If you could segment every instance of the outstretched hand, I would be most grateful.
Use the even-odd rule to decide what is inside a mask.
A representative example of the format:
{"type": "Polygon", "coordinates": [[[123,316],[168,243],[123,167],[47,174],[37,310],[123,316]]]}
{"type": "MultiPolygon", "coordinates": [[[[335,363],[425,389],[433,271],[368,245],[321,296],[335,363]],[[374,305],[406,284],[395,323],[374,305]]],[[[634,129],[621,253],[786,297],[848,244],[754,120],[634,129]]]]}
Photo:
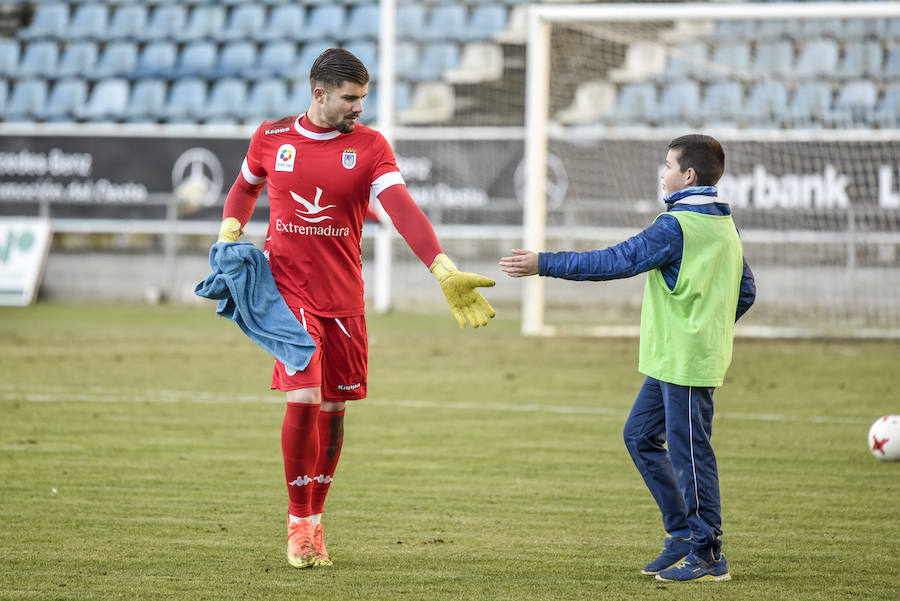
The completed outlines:
{"type": "Polygon", "coordinates": [[[513,256],[502,257],[499,263],[501,270],[511,277],[522,277],[534,275],[538,274],[538,255],[532,251],[520,249],[512,249],[513,256]]]}
{"type": "Polygon", "coordinates": [[[459,271],[446,255],[442,253],[436,257],[430,270],[438,280],[454,317],[461,328],[465,327],[467,322],[474,328],[487,325],[489,318],[493,318],[496,314],[495,310],[475,288],[480,287],[491,287],[495,285],[494,281],[489,278],[477,274],[459,271]]]}

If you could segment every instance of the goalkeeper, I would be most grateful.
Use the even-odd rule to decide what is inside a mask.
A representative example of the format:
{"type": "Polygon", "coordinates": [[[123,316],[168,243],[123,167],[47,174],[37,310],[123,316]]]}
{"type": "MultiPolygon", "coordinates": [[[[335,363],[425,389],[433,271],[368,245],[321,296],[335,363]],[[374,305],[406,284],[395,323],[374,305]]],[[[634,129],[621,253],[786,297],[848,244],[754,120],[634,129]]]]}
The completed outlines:
{"type": "Polygon", "coordinates": [[[264,251],[279,291],[318,346],[306,370],[294,372],[276,360],[270,387],[286,392],[287,403],[281,437],[288,497],[287,560],[293,566],[333,565],[325,546],[321,516],[342,448],[346,402],[367,397],[367,346],[360,241],[370,195],[376,196],[411,249],[437,278],[459,326],[483,327],[496,312],[475,288],[496,284],[484,276],[460,272],[442,251],[430,222],[409,195],[388,142],[376,131],[358,124],[370,78],[363,63],[345,49],[328,49],[317,58],[310,71],[311,102],[305,113],[262,123],[252,137],[242,167],[226,199],[219,242],[235,242],[250,217],[262,188],[268,185],[269,225],[264,251]]]}
{"type": "Polygon", "coordinates": [[[639,371],[647,376],[624,427],[624,440],[635,464],[660,509],[666,536],[661,554],[643,567],[642,573],[673,581],[730,580],[726,559],[721,553],[722,523],[717,465],[710,441],[715,386],[720,386],[731,361],[734,323],[755,301],[755,281],[743,253],[728,203],[718,198],[715,186],[724,171],[724,151],[716,139],[702,135],[686,135],[671,141],[660,177],[668,209],[651,226],[630,239],[606,249],[586,252],[539,253],[520,250],[500,260],[501,269],[512,277],[538,275],[577,280],[607,280],[628,277],[647,272],[641,320],[639,371]]]}

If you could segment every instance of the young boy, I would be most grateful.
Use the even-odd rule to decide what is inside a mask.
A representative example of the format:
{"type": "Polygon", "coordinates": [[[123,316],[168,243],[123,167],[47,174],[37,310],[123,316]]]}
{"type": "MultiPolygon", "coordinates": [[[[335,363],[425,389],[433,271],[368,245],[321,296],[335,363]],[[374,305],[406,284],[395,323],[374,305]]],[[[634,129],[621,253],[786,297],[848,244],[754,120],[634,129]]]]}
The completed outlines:
{"type": "Polygon", "coordinates": [[[745,259],[728,203],[718,200],[715,186],[724,171],[724,152],[719,142],[712,137],[694,134],[671,140],[661,177],[667,210],[648,228],[628,240],[603,250],[536,254],[526,250],[513,250],[513,256],[501,258],[500,268],[511,277],[538,275],[575,280],[611,280],[648,272],[642,308],[638,371],[647,376],[624,427],[624,440],[634,462],[661,511],[667,536],[659,556],[644,566],[641,572],[665,581],[723,581],[731,579],[725,558],[721,553],[721,512],[717,465],[710,442],[714,389],[722,384],[732,356],[734,322],[752,305],[756,295],[754,277],[745,259]]]}

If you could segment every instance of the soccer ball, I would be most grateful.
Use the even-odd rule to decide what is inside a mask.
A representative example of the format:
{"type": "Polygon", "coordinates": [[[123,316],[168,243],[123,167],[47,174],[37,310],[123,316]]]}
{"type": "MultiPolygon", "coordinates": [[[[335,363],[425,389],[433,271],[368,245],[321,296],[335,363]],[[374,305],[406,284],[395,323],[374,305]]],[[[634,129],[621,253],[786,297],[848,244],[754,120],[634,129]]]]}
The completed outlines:
{"type": "Polygon", "coordinates": [[[868,435],[868,446],[873,455],[877,458],[883,461],[892,461],[900,459],[900,415],[886,415],[877,419],[870,428],[868,435]]]}

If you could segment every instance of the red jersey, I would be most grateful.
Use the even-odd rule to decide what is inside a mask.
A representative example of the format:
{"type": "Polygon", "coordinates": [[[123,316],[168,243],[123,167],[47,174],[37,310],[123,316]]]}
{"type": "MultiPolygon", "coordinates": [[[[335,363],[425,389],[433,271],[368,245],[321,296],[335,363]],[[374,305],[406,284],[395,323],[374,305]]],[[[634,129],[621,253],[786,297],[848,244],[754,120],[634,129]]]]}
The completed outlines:
{"type": "Polygon", "coordinates": [[[267,184],[270,207],[270,219],[264,250],[279,289],[289,306],[305,308],[318,315],[329,317],[361,315],[365,312],[360,243],[361,232],[371,192],[377,193],[390,186],[403,182],[391,148],[380,132],[357,124],[351,133],[343,134],[336,130],[321,133],[302,127],[301,115],[265,122],[254,132],[242,170],[243,178],[251,185],[267,184]]]}

